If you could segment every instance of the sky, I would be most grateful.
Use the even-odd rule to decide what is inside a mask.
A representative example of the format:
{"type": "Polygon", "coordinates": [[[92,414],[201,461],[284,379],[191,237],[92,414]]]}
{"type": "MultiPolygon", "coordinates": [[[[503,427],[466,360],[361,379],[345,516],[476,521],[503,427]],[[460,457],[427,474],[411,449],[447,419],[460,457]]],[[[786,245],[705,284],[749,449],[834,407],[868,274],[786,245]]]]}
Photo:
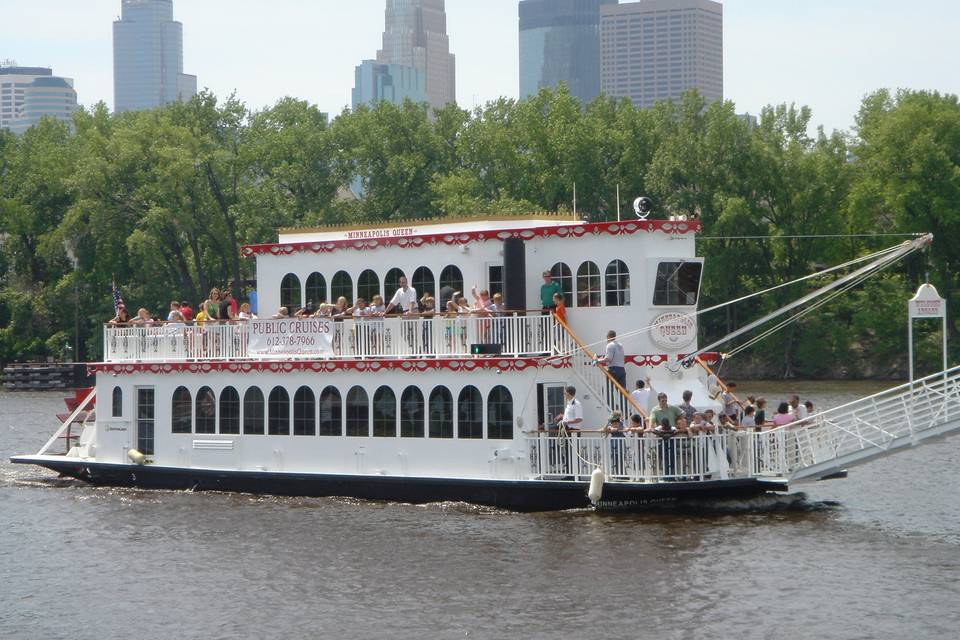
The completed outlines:
{"type": "MultiPolygon", "coordinates": [[[[724,94],[741,113],[757,113],[766,104],[792,103],[807,105],[813,109],[813,122],[829,130],[851,128],[862,97],[880,88],[928,89],[960,94],[960,0],[724,0],[724,94]]],[[[376,55],[384,25],[385,0],[174,0],[175,18],[184,24],[184,72],[198,75],[198,84],[223,97],[233,92],[253,110],[268,106],[287,95],[310,101],[334,116],[349,104],[355,65],[376,55]]],[[[120,0],[0,0],[0,60],[11,59],[25,66],[52,66],[55,74],[74,78],[80,104],[91,105],[102,100],[112,107],[112,23],[120,14],[120,0]]],[[[448,33],[456,62],[458,104],[469,109],[501,96],[518,97],[518,0],[447,0],[448,33]]]]}

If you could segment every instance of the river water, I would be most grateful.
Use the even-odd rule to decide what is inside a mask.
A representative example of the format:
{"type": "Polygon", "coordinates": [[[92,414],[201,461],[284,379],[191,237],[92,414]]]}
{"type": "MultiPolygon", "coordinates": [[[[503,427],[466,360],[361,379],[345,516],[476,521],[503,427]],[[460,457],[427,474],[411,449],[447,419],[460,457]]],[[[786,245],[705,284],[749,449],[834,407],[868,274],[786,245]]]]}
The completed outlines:
{"type": "MultiPolygon", "coordinates": [[[[787,497],[728,504],[713,513],[613,515],[583,511],[518,515],[454,503],[417,506],[336,499],[296,499],[224,494],[92,488],[39,469],[10,465],[8,455],[36,451],[52,431],[63,394],[0,394],[0,637],[5,638],[397,638],[818,638],[960,638],[960,511],[952,474],[960,462],[960,438],[932,444],[853,469],[848,479],[817,483],[787,497]]],[[[740,384],[740,391],[776,399],[795,389],[824,408],[879,390],[883,385],[855,383],[740,384]]]]}

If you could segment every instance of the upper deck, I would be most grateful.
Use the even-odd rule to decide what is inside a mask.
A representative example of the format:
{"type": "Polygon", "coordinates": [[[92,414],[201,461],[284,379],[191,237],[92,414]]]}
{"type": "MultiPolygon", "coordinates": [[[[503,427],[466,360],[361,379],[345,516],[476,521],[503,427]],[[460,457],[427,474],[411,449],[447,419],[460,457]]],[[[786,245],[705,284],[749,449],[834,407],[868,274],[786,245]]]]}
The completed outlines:
{"type": "Polygon", "coordinates": [[[242,255],[256,259],[258,316],[269,319],[283,306],[290,312],[344,299],[350,304],[380,295],[387,304],[405,276],[421,298],[425,293],[435,297],[437,317],[427,314],[330,323],[331,347],[307,350],[295,339],[263,350],[251,349],[248,343],[258,330],[242,324],[167,327],[109,327],[104,331],[106,362],[239,359],[270,357],[336,358],[450,356],[470,355],[473,343],[498,343],[507,357],[550,354],[549,323],[540,317],[542,273],[548,270],[565,294],[568,324],[589,343],[601,340],[609,328],[621,333],[660,321],[673,324],[661,334],[641,335],[626,345],[628,356],[640,354],[664,361],[695,349],[696,323],[685,315],[696,309],[703,264],[695,255],[694,241],[700,222],[677,220],[636,220],[590,223],[568,216],[542,214],[519,217],[407,222],[385,225],[281,230],[276,243],[243,246],[242,255]],[[472,302],[471,288],[503,294],[506,311],[495,318],[466,316],[440,317],[446,300],[456,291],[472,302]]]}

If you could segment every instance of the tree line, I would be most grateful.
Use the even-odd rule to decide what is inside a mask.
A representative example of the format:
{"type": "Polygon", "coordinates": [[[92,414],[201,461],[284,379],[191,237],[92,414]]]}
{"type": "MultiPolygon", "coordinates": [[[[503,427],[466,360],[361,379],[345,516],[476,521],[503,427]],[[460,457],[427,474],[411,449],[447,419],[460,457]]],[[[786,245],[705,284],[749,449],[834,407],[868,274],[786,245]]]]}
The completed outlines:
{"type": "MultiPolygon", "coordinates": [[[[697,252],[708,257],[701,305],[721,302],[896,243],[903,238],[867,236],[930,231],[937,236],[932,250],[872,280],[743,354],[739,370],[759,375],[896,376],[905,371],[906,299],[927,274],[947,298],[953,318],[960,309],[954,297],[960,263],[960,107],[956,96],[922,91],[878,91],[864,98],[853,131],[810,134],[811,110],[793,105],[768,106],[755,124],[736,114],[732,102],[708,102],[694,92],[646,110],[602,96],[583,108],[563,87],[519,101],[503,98],[469,112],[454,105],[432,111],[420,104],[362,106],[330,118],[309,103],[289,97],[255,112],[231,96],[222,101],[209,92],[151,111],[111,114],[104,104],[76,113],[72,128],[48,118],[19,137],[0,131],[0,362],[57,357],[100,358],[103,320],[112,316],[111,281],[116,281],[129,305],[161,312],[172,298],[201,302],[209,288],[252,278],[253,263],[239,258],[239,245],[274,240],[277,227],[570,210],[576,189],[577,212],[594,221],[617,219],[617,188],[623,196],[622,216],[632,216],[629,201],[638,194],[654,198],[660,213],[698,217],[705,227],[697,252]],[[363,198],[348,197],[350,184],[362,184],[363,198]]],[[[701,341],[715,338],[804,293],[802,288],[782,291],[701,318],[701,341]]],[[[938,348],[932,328],[921,332],[921,358],[938,348]]]]}

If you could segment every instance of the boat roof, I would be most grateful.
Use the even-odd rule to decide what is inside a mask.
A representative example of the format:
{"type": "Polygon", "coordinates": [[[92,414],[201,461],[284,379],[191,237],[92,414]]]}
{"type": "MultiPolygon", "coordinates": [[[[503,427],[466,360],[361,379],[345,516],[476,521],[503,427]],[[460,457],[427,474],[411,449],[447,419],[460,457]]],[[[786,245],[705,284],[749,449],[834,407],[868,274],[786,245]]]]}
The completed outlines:
{"type": "Polygon", "coordinates": [[[478,241],[501,240],[511,237],[531,238],[555,236],[563,237],[605,233],[616,235],[658,231],[674,234],[697,233],[701,227],[699,221],[649,220],[633,220],[590,223],[570,214],[537,213],[520,216],[494,216],[397,221],[365,225],[349,224],[307,228],[286,228],[278,230],[278,243],[246,245],[241,248],[242,255],[248,257],[259,255],[283,255],[302,252],[325,253],[343,249],[371,249],[388,246],[415,247],[440,244],[455,245],[478,241]]]}

